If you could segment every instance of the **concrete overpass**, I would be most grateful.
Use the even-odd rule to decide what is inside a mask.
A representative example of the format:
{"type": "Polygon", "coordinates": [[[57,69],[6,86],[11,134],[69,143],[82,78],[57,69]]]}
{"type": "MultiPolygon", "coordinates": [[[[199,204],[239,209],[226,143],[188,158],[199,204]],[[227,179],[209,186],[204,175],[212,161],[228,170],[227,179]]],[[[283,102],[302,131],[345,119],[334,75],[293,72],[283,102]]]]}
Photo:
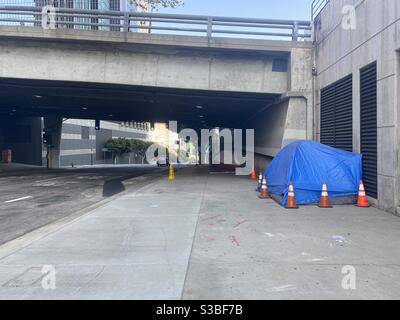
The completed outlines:
{"type": "Polygon", "coordinates": [[[116,120],[163,121],[176,120],[184,126],[199,129],[205,127],[254,128],[256,149],[260,162],[265,157],[272,157],[286,144],[296,139],[311,139],[313,135],[312,84],[312,42],[259,39],[159,34],[152,34],[137,32],[117,32],[61,28],[53,30],[26,26],[0,26],[0,111],[7,120],[17,117],[45,117],[45,123],[60,128],[62,117],[116,120]]]}

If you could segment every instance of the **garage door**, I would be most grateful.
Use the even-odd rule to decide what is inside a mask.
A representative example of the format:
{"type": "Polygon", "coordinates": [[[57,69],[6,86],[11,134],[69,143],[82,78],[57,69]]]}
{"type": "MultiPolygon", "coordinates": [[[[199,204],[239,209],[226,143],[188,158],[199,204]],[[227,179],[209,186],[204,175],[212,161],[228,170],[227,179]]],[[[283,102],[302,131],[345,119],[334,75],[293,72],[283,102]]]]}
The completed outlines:
{"type": "Polygon", "coordinates": [[[376,199],[378,194],[377,167],[377,65],[376,62],[367,66],[360,70],[360,113],[361,117],[360,121],[361,133],[360,131],[361,147],[361,152],[363,156],[363,176],[367,195],[368,195],[376,199]]]}
{"type": "Polygon", "coordinates": [[[348,151],[353,151],[353,121],[352,110],[353,106],[352,93],[352,75],[350,75],[321,90],[321,105],[320,122],[321,126],[320,139],[321,143],[337,148],[348,151]]]}

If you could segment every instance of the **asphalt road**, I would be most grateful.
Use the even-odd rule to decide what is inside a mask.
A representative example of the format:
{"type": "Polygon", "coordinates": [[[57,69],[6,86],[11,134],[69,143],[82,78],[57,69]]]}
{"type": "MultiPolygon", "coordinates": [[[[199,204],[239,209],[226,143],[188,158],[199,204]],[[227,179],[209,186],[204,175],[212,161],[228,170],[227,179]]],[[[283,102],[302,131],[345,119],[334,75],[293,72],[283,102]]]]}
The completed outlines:
{"type": "Polygon", "coordinates": [[[58,220],[78,211],[83,210],[122,192],[126,190],[132,191],[148,183],[161,174],[166,169],[159,169],[153,166],[135,166],[69,169],[48,170],[44,168],[25,166],[16,166],[0,165],[0,245],[38,228],[58,220]]]}

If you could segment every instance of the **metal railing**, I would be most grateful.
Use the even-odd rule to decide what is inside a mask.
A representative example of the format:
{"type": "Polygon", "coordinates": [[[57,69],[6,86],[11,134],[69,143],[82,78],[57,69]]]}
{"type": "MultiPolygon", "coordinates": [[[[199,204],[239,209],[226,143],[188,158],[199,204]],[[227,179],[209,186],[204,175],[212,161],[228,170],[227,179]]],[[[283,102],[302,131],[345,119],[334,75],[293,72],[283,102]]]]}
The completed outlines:
{"type": "Polygon", "coordinates": [[[314,20],[320,13],[325,7],[329,2],[331,0],[315,0],[312,2],[311,9],[311,20],[314,21],[314,20]]]}
{"type": "Polygon", "coordinates": [[[34,27],[45,27],[43,21],[47,22],[49,28],[58,28],[129,32],[196,35],[211,37],[225,36],[247,38],[278,38],[284,40],[288,38],[295,41],[304,40],[311,38],[311,21],[276,20],[221,17],[192,15],[149,13],[67,8],[52,8],[54,14],[49,13],[47,7],[23,6],[0,6],[0,25],[20,25],[34,27]]]}

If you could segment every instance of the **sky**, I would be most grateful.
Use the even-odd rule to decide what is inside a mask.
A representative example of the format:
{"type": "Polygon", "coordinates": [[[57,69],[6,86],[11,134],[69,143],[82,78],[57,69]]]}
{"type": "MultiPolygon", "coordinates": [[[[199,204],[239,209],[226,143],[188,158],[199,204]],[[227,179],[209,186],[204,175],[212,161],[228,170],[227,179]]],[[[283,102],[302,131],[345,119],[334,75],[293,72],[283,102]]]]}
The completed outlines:
{"type": "Polygon", "coordinates": [[[185,6],[173,9],[166,9],[162,8],[157,12],[166,13],[192,14],[236,17],[253,18],[276,19],[303,20],[310,20],[312,0],[185,0],[185,6]]]}

